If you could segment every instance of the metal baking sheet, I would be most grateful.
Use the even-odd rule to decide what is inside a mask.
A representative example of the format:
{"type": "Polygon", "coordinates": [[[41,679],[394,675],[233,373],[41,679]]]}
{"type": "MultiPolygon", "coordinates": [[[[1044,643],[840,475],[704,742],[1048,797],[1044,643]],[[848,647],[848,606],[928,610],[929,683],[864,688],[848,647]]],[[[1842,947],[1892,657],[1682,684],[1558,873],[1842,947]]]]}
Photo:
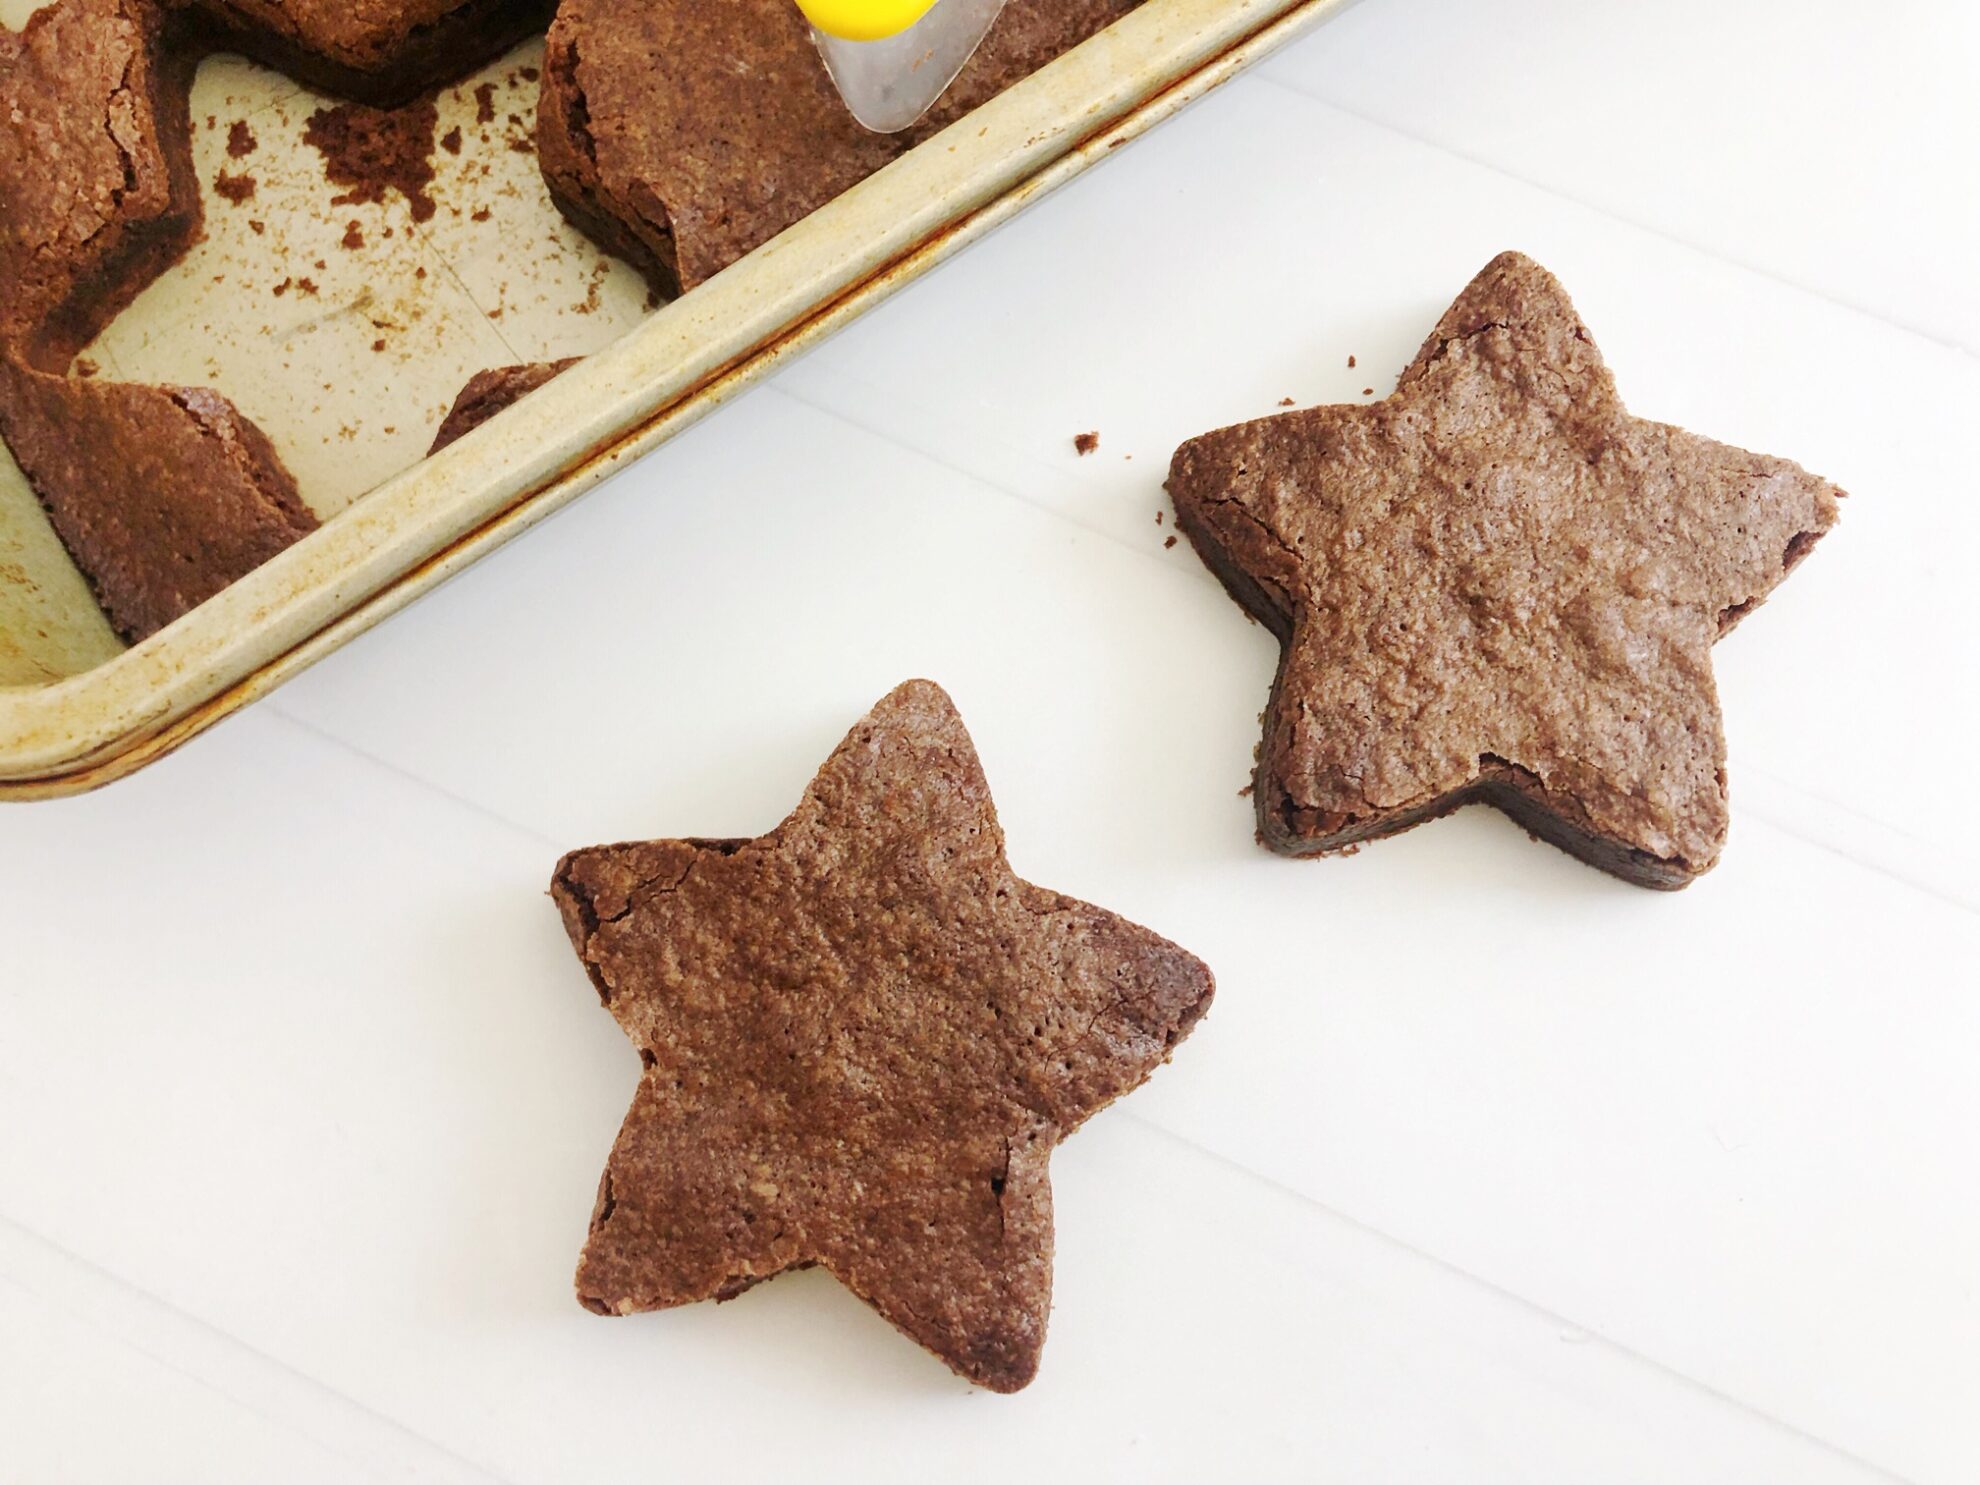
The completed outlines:
{"type": "MultiPolygon", "coordinates": [[[[320,157],[302,139],[309,115],[329,103],[282,76],[228,55],[207,59],[193,84],[194,153],[207,211],[204,239],[80,354],[105,378],[215,385],[270,435],[324,526],[144,644],[125,650],[109,629],[16,468],[0,446],[0,798],[78,792],[124,775],[268,690],[693,422],[758,377],[1350,0],[1149,0],[1144,6],[680,299],[656,308],[637,274],[601,252],[555,213],[529,150],[540,38],[439,95],[439,133],[461,128],[461,151],[435,150],[434,217],[416,225],[404,199],[332,207],[320,157]],[[440,417],[468,376],[483,367],[577,355],[587,361],[441,455],[422,458],[440,417]],[[210,187],[222,169],[255,177],[255,194],[235,205],[210,187]],[[245,119],[256,140],[251,156],[227,155],[233,121],[245,119]]],[[[0,0],[0,21],[17,27],[36,6],[33,0],[0,0]]]]}

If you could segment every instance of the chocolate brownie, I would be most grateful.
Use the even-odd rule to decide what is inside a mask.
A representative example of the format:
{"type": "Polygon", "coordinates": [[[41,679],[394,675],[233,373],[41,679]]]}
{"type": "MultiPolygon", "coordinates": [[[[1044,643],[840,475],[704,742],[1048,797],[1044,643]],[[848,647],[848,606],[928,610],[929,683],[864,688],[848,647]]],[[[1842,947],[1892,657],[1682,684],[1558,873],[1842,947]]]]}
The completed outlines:
{"type": "Polygon", "coordinates": [[[463,387],[436,433],[428,454],[437,453],[576,364],[581,358],[567,358],[556,362],[528,363],[488,369],[475,374],[463,387]]]}
{"type": "Polygon", "coordinates": [[[72,357],[143,285],[185,251],[201,220],[190,158],[185,54],[174,50],[161,10],[140,0],[64,0],[33,15],[0,67],[0,432],[118,631],[133,641],[155,631],[316,525],[265,437],[211,390],[120,385],[60,375],[72,357]]]}
{"type": "Polygon", "coordinates": [[[701,282],[948,124],[1133,9],[1139,0],[1012,0],[968,66],[926,119],[905,133],[883,137],[859,127],[835,92],[798,9],[787,0],[565,0],[550,30],[538,126],[538,155],[555,200],[576,225],[643,269],[660,292],[673,296],[701,282]]]}
{"type": "Polygon", "coordinates": [[[551,891],[599,996],[639,1050],[644,1073],[603,1178],[577,1280],[580,1301],[599,1314],[620,1315],[733,1296],[785,1270],[820,1265],[965,1378],[1001,1392],[1022,1388],[1035,1374],[1050,1304],[1052,1228],[1047,1162],[1052,1148],[1090,1115],[1145,1080],[1203,1015],[1214,991],[1209,969],[1181,949],[1109,912],[1023,882],[1011,872],[990,794],[968,734],[948,697],[929,681],[900,686],[852,730],[778,829],[755,840],[675,840],[602,847],[566,856],[551,891]]]}
{"type": "Polygon", "coordinates": [[[1255,794],[1261,839],[1294,855],[1338,850],[1478,801],[1497,805],[1537,835],[1634,883],[1680,888],[1717,862],[1728,827],[1724,740],[1709,648],[1766,597],[1836,521],[1841,490],[1796,465],[1631,416],[1565,290],[1535,262],[1508,252],[1487,266],[1448,311],[1386,401],[1289,412],[1194,438],[1176,452],[1169,478],[1180,527],[1238,600],[1276,632],[1285,649],[1265,720],[1255,794]]]}
{"type": "Polygon", "coordinates": [[[238,50],[312,86],[378,106],[394,106],[435,85],[469,73],[548,23],[555,0],[194,0],[207,21],[207,44],[238,50]]]}
{"type": "Polygon", "coordinates": [[[0,406],[9,448],[49,512],[52,523],[119,633],[134,643],[183,614],[313,529],[317,523],[267,439],[224,398],[207,388],[161,387],[62,377],[0,363],[0,406]]]}
{"type": "Polygon", "coordinates": [[[191,170],[186,93],[191,68],[165,45],[163,12],[145,0],[63,0],[34,14],[16,39],[12,59],[0,59],[0,343],[45,369],[58,370],[149,281],[183,254],[200,223],[199,188],[191,170]]]}

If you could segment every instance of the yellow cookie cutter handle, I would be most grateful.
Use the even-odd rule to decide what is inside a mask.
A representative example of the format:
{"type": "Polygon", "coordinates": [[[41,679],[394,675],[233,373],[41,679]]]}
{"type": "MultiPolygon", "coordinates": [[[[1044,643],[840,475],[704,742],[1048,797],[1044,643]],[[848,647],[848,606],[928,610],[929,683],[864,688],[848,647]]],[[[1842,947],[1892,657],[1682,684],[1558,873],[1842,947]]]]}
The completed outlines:
{"type": "Polygon", "coordinates": [[[918,22],[937,0],[797,0],[798,5],[812,25],[828,35],[851,41],[877,41],[896,35],[918,22]]]}

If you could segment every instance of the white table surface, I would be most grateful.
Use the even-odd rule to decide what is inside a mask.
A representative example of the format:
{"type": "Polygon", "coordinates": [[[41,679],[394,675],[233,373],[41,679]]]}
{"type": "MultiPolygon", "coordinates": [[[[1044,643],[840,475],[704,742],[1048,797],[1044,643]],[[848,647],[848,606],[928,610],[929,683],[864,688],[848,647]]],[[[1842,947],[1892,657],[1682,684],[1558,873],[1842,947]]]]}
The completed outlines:
{"type": "Polygon", "coordinates": [[[1980,1478],[1980,857],[1976,420],[1980,415],[1980,18],[1961,0],[1373,0],[1194,109],[576,507],[180,754],[100,795],[0,813],[0,1480],[93,1482],[1125,1479],[1837,1481],[1980,1478]],[[977,736],[1021,873],[1129,913],[1201,952],[1220,976],[1217,1008],[1172,1065],[1059,1152],[1057,1301],[1040,1380],[1010,1400],[970,1391],[818,1273],[786,1277],[735,1303],[605,1323],[576,1307],[569,1282],[599,1173],[638,1067],[575,964],[543,889],[561,850],[603,839],[766,830],[865,706],[915,673],[948,686],[977,736]],[[1735,829],[1721,868],[1677,897],[1622,887],[1477,810],[1327,864],[1279,861],[1254,846],[1244,784],[1275,651],[1156,520],[1167,456],[1182,437],[1274,406],[1384,392],[1445,302],[1499,248],[1528,250],[1565,278],[1636,411],[1805,462],[1853,490],[1841,529],[1717,657],[1731,746],[1735,829]]]}

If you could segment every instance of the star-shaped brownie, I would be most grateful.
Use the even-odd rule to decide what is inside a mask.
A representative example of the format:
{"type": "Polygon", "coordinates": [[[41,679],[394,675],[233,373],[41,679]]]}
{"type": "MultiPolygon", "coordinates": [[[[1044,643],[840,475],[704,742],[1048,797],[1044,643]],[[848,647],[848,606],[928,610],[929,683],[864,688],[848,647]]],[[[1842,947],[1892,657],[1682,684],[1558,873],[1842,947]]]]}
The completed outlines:
{"type": "Polygon", "coordinates": [[[1295,411],[1210,433],[1180,447],[1168,477],[1180,527],[1237,600],[1276,632],[1283,645],[1254,786],[1261,839],[1293,855],[1335,851],[1477,802],[1493,803],[1538,836],[1632,882],[1680,888],[1717,862],[1728,827],[1724,739],[1709,653],[1714,642],[1761,602],[1836,521],[1841,491],[1797,465],[1631,416],[1563,287],[1534,261],[1510,252],[1491,261],[1451,307],[1385,401],[1295,411]]]}
{"type": "Polygon", "coordinates": [[[1107,911],[1031,885],[1012,874],[986,781],[962,721],[942,689],[919,680],[895,690],[850,732],[776,831],[754,840],[674,840],[597,847],[561,861],[551,891],[601,999],[637,1047],[645,1070],[604,1175],[576,1282],[582,1303],[611,1316],[733,1296],[785,1270],[820,1265],[969,1381],[1003,1392],[1023,1387],[1036,1371],[1051,1297],[1052,1220],[1047,1164],[1053,1146],[1094,1112],[1143,1082],[1206,1011],[1214,986],[1207,967],[1172,943],[1107,911]]]}

